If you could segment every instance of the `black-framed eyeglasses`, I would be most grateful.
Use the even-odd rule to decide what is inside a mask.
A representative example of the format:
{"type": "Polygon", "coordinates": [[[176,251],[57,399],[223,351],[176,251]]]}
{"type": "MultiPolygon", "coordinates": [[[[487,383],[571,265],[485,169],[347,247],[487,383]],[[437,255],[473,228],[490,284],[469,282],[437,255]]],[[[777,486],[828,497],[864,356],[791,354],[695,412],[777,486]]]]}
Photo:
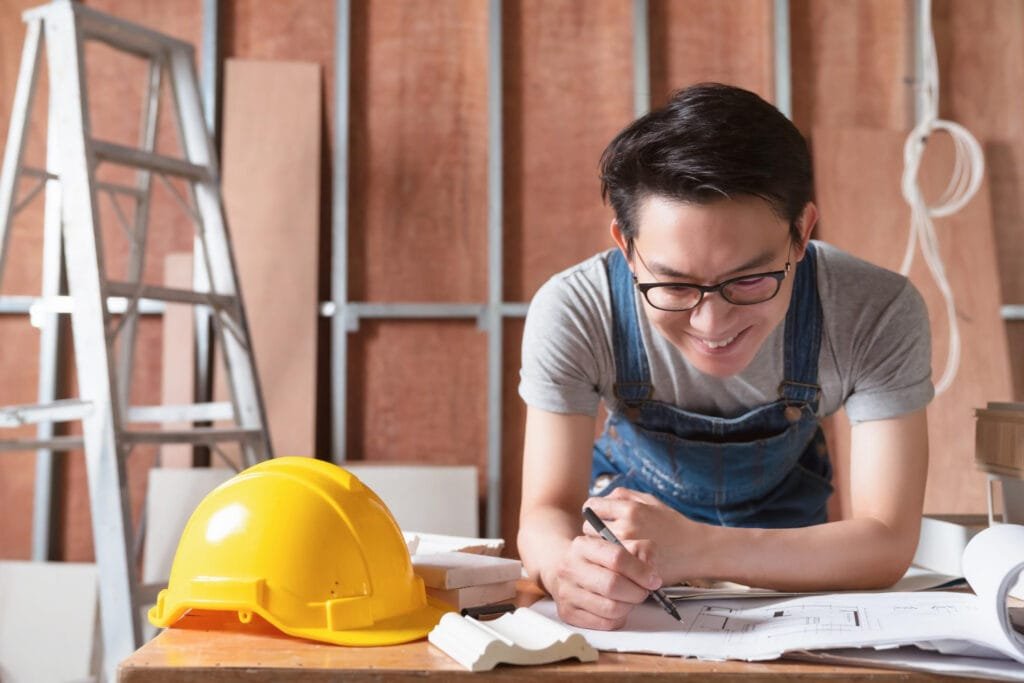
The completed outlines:
{"type": "MultiPolygon", "coordinates": [[[[729,279],[713,285],[702,285],[690,283],[671,282],[639,283],[634,273],[634,284],[651,306],[662,311],[678,312],[690,310],[698,306],[706,294],[718,292],[726,302],[736,305],[752,305],[765,302],[775,297],[791,268],[791,263],[787,260],[783,270],[764,272],[744,275],[729,279]]],[[[634,244],[633,251],[642,263],[647,267],[634,244]]]]}

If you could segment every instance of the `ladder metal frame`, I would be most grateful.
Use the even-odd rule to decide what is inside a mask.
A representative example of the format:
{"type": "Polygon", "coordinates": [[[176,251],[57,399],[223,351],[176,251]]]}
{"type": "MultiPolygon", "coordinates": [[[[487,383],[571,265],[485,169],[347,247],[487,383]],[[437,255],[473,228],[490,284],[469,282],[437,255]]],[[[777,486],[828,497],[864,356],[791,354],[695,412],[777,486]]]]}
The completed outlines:
{"type": "MultiPolygon", "coordinates": [[[[0,408],[0,427],[37,423],[37,439],[0,442],[0,450],[40,449],[40,479],[52,486],[52,451],[84,447],[97,563],[100,569],[101,620],[105,675],[113,680],[117,662],[141,645],[141,606],[155,597],[156,587],[140,585],[132,545],[131,514],[126,481],[126,461],[135,444],[239,442],[247,464],[272,455],[255,363],[219,190],[219,175],[212,143],[204,122],[191,45],[65,0],[60,0],[23,13],[28,26],[19,80],[0,184],[0,260],[6,256],[11,218],[42,189],[36,186],[18,205],[14,204],[21,175],[37,176],[46,190],[43,297],[34,303],[42,317],[40,388],[41,405],[0,408]],[[138,313],[142,296],[208,307],[222,347],[232,390],[232,402],[129,408],[130,379],[138,313]],[[139,149],[92,139],[85,85],[84,42],[100,41],[150,61],[139,149]],[[164,181],[195,222],[203,269],[210,285],[197,292],[141,284],[153,174],[164,181]],[[44,46],[51,78],[46,172],[22,167],[25,137],[44,46]],[[106,280],[98,204],[101,194],[110,194],[119,221],[131,240],[127,282],[106,280]],[[70,307],[81,400],[52,401],[55,393],[58,311],[70,307]],[[155,154],[162,76],[170,76],[176,123],[184,160],[155,154]],[[125,429],[129,421],[211,420],[234,416],[236,427],[149,432],[125,429]],[[95,174],[100,163],[114,163],[136,169],[135,187],[98,182],[95,174]],[[84,437],[53,437],[53,422],[81,419],[84,437]],[[162,174],[186,178],[194,211],[162,174]],[[135,199],[134,216],[130,222],[116,203],[118,193],[135,199]],[[123,316],[114,322],[111,295],[124,297],[123,316]],[[62,264],[66,267],[69,296],[58,298],[62,264]]],[[[36,538],[48,541],[49,519],[37,487],[36,538]]]]}

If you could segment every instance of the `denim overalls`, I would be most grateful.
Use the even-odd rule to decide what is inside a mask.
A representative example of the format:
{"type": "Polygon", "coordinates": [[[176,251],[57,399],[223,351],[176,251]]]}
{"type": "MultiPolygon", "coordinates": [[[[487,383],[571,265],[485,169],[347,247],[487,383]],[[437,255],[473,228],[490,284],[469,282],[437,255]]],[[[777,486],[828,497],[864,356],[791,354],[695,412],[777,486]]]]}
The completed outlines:
{"type": "Polygon", "coordinates": [[[593,452],[592,482],[611,479],[594,494],[604,494],[620,486],[652,494],[692,520],[724,526],[776,528],[798,527],[826,522],[826,503],[831,491],[832,470],[823,433],[816,415],[820,390],[817,381],[822,315],[817,289],[814,245],[808,244],[805,257],[796,269],[793,293],[785,321],[784,374],[779,400],[755,408],[735,419],[696,414],[654,399],[646,351],[638,323],[632,275],[621,252],[616,251],[607,259],[613,314],[613,342],[616,371],[615,396],[624,403],[624,411],[610,413],[603,435],[596,441],[593,452]]]}

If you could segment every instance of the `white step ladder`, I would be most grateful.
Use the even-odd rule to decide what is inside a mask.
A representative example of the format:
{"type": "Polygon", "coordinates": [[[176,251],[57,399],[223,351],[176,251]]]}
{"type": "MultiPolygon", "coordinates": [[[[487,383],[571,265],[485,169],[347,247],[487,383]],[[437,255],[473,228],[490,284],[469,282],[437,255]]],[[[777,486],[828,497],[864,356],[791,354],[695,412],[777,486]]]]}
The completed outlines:
{"type": "Polygon", "coordinates": [[[41,320],[39,405],[0,407],[0,428],[37,424],[37,438],[0,441],[0,450],[39,450],[40,462],[53,451],[84,448],[98,573],[105,675],[113,681],[117,663],[142,644],[142,608],[155,599],[155,588],[139,584],[126,477],[126,460],[135,444],[205,444],[215,449],[225,442],[239,444],[245,465],[273,456],[219,188],[219,175],[213,145],[204,123],[191,45],[66,0],[56,1],[24,12],[27,30],[0,180],[0,287],[13,216],[45,188],[43,291],[36,304],[41,320]],[[157,301],[208,308],[231,388],[232,402],[169,406],[130,407],[129,403],[139,307],[157,301]],[[135,148],[93,138],[90,128],[83,45],[95,40],[149,62],[139,146],[135,148]],[[153,179],[163,183],[196,225],[197,292],[146,284],[142,280],[153,179]],[[126,278],[115,281],[106,276],[98,200],[103,192],[132,202],[134,219],[117,216],[131,243],[126,278]],[[46,169],[27,167],[22,159],[44,44],[49,76],[46,169]],[[54,401],[58,312],[70,312],[80,399],[54,401]],[[182,156],[172,156],[155,152],[163,79],[168,81],[182,156]],[[129,423],[209,422],[231,420],[232,426],[155,430],[129,429],[129,423]],[[97,167],[111,165],[134,170],[135,185],[99,181],[97,167]],[[81,420],[83,437],[54,436],[54,422],[81,420]],[[68,296],[58,297],[62,268],[66,268],[68,296]],[[26,189],[18,187],[23,179],[36,181],[26,189]],[[183,195],[170,180],[188,186],[183,195]]]}

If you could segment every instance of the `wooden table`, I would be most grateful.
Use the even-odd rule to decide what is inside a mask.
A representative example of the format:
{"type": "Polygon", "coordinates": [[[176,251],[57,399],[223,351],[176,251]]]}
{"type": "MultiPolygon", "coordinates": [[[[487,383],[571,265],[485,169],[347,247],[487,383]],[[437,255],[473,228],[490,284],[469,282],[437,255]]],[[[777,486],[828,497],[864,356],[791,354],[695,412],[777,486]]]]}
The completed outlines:
{"type": "MultiPolygon", "coordinates": [[[[574,660],[552,665],[527,667],[501,666],[489,673],[471,673],[425,640],[396,646],[360,648],[336,646],[285,636],[255,615],[251,624],[241,625],[234,613],[226,614],[187,615],[172,628],[166,630],[121,663],[118,680],[122,683],[179,683],[183,681],[239,682],[260,681],[316,683],[330,681],[444,681],[484,676],[531,683],[551,680],[567,682],[666,680],[688,675],[697,680],[711,679],[718,682],[787,681],[797,679],[808,681],[948,681],[948,678],[924,673],[825,665],[786,661],[758,662],[710,662],[653,655],[601,652],[597,662],[584,664],[574,660]]],[[[518,604],[529,604],[537,599],[537,591],[521,588],[518,604]]]]}

